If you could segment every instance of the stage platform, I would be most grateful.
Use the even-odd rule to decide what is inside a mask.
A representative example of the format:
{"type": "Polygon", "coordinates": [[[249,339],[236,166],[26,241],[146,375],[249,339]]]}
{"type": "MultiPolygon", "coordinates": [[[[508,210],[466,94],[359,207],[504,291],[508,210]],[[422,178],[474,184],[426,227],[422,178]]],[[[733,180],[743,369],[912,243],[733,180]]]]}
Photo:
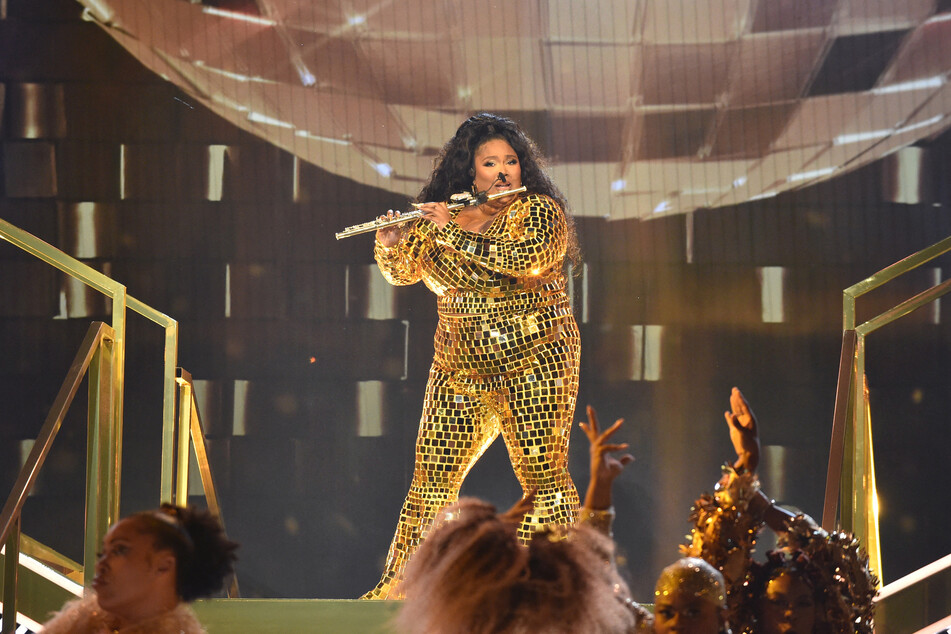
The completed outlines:
{"type": "Polygon", "coordinates": [[[387,625],[400,606],[400,601],[378,601],[306,599],[215,599],[196,601],[193,606],[199,618],[210,634],[244,632],[266,633],[309,632],[349,632],[367,634],[389,634],[395,631],[387,625]]]}

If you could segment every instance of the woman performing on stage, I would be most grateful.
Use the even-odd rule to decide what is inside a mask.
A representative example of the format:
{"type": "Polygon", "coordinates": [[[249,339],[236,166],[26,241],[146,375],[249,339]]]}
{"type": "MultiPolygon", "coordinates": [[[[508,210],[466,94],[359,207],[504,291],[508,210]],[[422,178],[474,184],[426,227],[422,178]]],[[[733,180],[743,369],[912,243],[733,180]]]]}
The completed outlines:
{"type": "MultiPolygon", "coordinates": [[[[408,285],[422,280],[437,296],[438,318],[434,358],[428,379],[417,441],[414,473],[379,584],[361,598],[371,599],[402,598],[399,586],[404,567],[420,543],[438,511],[456,501],[465,476],[499,433],[503,436],[515,474],[525,492],[535,491],[534,507],[519,527],[519,538],[526,544],[534,530],[547,524],[572,524],[580,501],[567,469],[569,438],[577,392],[581,340],[566,291],[566,260],[578,261],[577,240],[564,197],[542,169],[541,156],[534,142],[511,119],[483,113],[467,119],[442,149],[429,180],[418,196],[422,220],[380,228],[376,235],[375,258],[384,277],[394,285],[408,285]],[[460,192],[470,192],[476,204],[454,211],[444,202],[460,192]],[[524,187],[527,194],[505,193],[524,187]]],[[[399,216],[391,211],[381,221],[399,216]]]]}

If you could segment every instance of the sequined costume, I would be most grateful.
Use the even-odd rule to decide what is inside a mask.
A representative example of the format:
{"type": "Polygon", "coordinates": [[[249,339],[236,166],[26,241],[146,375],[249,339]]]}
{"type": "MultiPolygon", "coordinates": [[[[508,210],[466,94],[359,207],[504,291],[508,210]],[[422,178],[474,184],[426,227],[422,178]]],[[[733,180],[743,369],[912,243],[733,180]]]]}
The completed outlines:
{"type": "Polygon", "coordinates": [[[723,475],[717,484],[713,494],[704,493],[695,501],[690,513],[690,521],[693,526],[690,535],[690,543],[679,546],[683,556],[701,558],[709,563],[723,574],[727,590],[727,601],[730,613],[729,622],[735,626],[751,619],[752,603],[749,596],[754,549],[764,523],[760,513],[753,512],[753,500],[761,489],[756,475],[748,472],[739,473],[729,464],[722,466],[723,475]]]}
{"type": "Polygon", "coordinates": [[[768,551],[766,565],[755,562],[752,555],[759,533],[764,525],[760,511],[755,511],[752,502],[759,492],[759,483],[754,474],[737,472],[727,464],[713,495],[703,494],[695,503],[691,511],[691,542],[680,547],[683,554],[704,559],[723,573],[727,583],[727,601],[730,614],[729,620],[735,633],[754,634],[759,630],[755,604],[767,581],[771,570],[787,565],[797,566],[811,587],[817,590],[817,622],[821,621],[822,627],[815,631],[839,634],[871,634],[874,630],[874,600],[878,579],[869,568],[868,557],[855,537],[843,532],[827,533],[808,516],[800,514],[789,520],[777,540],[779,548],[768,551]]]}
{"type": "Polygon", "coordinates": [[[384,277],[394,285],[409,285],[421,280],[436,294],[439,320],[435,336],[435,353],[427,384],[417,441],[414,474],[388,554],[381,582],[366,598],[399,598],[398,584],[404,567],[440,509],[456,500],[465,475],[498,435],[502,434],[515,473],[524,491],[536,489],[535,507],[519,528],[519,538],[524,544],[541,525],[572,523],[580,501],[567,469],[569,438],[577,391],[580,350],[579,332],[571,310],[563,267],[569,231],[562,209],[548,196],[533,194],[524,196],[500,211],[483,234],[466,231],[453,221],[441,229],[429,222],[419,222],[391,248],[375,243],[375,258],[384,277]]]}

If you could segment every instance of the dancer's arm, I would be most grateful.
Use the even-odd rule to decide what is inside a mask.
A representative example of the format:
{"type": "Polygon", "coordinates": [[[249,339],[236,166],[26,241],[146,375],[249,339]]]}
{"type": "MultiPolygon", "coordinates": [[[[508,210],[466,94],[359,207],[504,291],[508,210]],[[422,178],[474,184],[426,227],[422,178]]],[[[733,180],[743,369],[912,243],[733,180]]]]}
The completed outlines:
{"type": "Polygon", "coordinates": [[[635,459],[631,454],[625,454],[618,457],[613,456],[611,452],[623,451],[628,448],[628,443],[608,443],[609,439],[623,425],[623,419],[619,419],[604,432],[600,432],[596,411],[593,407],[587,406],[588,423],[579,423],[590,443],[590,477],[583,507],[580,512],[579,522],[591,525],[610,536],[614,515],[612,496],[613,482],[626,466],[635,459]]]}
{"type": "MultiPolygon", "coordinates": [[[[731,440],[738,457],[733,466],[737,473],[755,473],[758,466],[760,455],[760,443],[756,418],[739,388],[733,387],[730,398],[731,410],[724,414],[729,430],[731,440]]],[[[782,531],[786,529],[787,523],[796,516],[792,513],[776,505],[762,490],[758,490],[750,500],[749,509],[775,531],[782,531]]]]}

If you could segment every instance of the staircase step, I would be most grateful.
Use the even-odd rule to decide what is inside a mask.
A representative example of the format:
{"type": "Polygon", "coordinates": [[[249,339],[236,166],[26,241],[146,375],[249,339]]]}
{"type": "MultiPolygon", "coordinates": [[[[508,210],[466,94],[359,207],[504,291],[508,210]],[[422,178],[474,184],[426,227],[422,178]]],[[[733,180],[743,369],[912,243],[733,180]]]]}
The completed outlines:
{"type": "MultiPolygon", "coordinates": [[[[35,634],[39,631],[39,627],[36,627],[34,630],[32,625],[23,624],[18,621],[18,625],[13,632],[16,634],[35,634]]],[[[3,613],[2,609],[0,609],[0,628],[2,628],[4,620],[3,613]]],[[[2,604],[0,604],[0,608],[2,608],[2,604]]]]}

